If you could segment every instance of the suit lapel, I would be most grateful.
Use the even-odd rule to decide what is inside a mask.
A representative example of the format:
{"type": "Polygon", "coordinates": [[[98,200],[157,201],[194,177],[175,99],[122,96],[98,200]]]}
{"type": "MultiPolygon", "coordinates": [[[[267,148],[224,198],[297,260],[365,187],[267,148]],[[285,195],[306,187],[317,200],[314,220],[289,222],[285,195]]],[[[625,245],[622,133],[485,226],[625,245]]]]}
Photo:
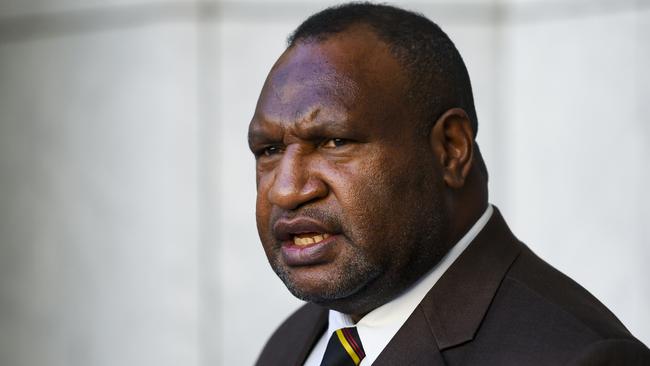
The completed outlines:
{"type": "Polygon", "coordinates": [[[421,306],[418,306],[393,338],[380,354],[373,364],[373,366],[384,366],[401,365],[407,366],[423,365],[432,366],[445,365],[439,350],[435,347],[436,340],[426,320],[424,311],[421,306]]]}
{"type": "Polygon", "coordinates": [[[466,250],[446,272],[421,303],[437,342],[438,348],[442,350],[472,340],[478,329],[501,283],[509,268],[521,251],[521,245],[510,231],[499,211],[495,208],[492,216],[488,223],[466,250]]]}
{"type": "Polygon", "coordinates": [[[306,306],[311,308],[309,316],[304,327],[299,327],[299,334],[292,334],[289,338],[305,340],[299,344],[296,344],[295,352],[289,352],[283,355],[283,360],[278,360],[278,364],[301,366],[303,365],[315,344],[323,333],[327,327],[328,321],[328,310],[319,306],[312,304],[307,304],[306,306]]]}
{"type": "Polygon", "coordinates": [[[445,365],[441,351],[472,340],[478,329],[508,269],[521,251],[521,245],[510,231],[496,206],[492,216],[482,231],[432,288],[384,350],[373,365],[445,365]]]}

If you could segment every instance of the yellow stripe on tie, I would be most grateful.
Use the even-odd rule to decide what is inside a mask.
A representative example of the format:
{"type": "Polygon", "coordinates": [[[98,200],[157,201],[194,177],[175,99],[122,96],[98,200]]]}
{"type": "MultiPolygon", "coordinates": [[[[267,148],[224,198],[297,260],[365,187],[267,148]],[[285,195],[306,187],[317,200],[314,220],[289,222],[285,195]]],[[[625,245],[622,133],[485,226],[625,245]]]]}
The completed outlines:
{"type": "Polygon", "coordinates": [[[343,346],[349,355],[352,359],[355,365],[359,365],[361,360],[360,359],[346,339],[341,329],[337,330],[336,329],[336,333],[340,342],[343,346]]]}

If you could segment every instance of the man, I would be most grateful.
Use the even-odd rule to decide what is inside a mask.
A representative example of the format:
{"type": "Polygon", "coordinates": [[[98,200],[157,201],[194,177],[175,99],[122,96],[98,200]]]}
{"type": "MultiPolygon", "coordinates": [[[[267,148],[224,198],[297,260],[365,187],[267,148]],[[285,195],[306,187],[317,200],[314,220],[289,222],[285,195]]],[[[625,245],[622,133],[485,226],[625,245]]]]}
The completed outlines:
{"type": "Polygon", "coordinates": [[[275,64],[264,85],[249,130],[249,144],[256,157],[258,197],[256,211],[258,231],[271,266],[294,295],[308,302],[280,326],[260,355],[258,365],[466,365],[650,364],[649,351],[601,304],[577,284],[542,261],[512,235],[497,209],[488,204],[487,172],[475,139],[478,127],[469,78],[458,51],[442,30],[424,17],[394,7],[358,3],[329,8],[307,19],[294,33],[285,52],[275,64]]]}

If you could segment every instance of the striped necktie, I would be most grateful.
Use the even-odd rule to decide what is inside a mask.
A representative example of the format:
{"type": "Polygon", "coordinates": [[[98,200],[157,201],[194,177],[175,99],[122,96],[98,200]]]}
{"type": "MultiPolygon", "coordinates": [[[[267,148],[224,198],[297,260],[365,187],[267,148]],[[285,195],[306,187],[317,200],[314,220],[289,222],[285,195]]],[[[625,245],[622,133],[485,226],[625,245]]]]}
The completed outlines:
{"type": "Polygon", "coordinates": [[[356,327],[354,327],[337,329],[331,336],[326,348],[321,364],[321,366],[358,366],[365,356],[365,353],[362,346],[356,327]]]}

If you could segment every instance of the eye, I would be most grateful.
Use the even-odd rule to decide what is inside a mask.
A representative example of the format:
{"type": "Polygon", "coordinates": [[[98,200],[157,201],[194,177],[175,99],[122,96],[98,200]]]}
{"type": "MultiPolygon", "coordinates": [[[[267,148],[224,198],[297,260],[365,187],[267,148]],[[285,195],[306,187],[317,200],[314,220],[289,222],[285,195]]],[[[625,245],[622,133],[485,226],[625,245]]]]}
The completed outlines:
{"type": "Polygon", "coordinates": [[[335,148],[340,147],[346,145],[349,141],[345,139],[339,138],[331,138],[333,139],[326,140],[322,147],[327,148],[335,148]]]}
{"type": "Polygon", "coordinates": [[[281,146],[275,145],[271,145],[265,147],[259,151],[257,155],[260,156],[270,156],[278,154],[282,152],[283,150],[281,146]]]}

